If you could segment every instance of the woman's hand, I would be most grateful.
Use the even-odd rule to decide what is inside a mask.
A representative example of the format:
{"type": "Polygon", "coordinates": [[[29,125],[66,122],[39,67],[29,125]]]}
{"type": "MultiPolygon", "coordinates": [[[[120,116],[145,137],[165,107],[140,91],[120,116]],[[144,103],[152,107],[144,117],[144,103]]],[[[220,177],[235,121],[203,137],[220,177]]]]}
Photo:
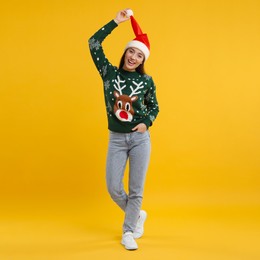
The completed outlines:
{"type": "Polygon", "coordinates": [[[132,129],[132,131],[140,132],[143,133],[147,131],[147,126],[143,123],[141,123],[139,124],[132,129]]]}
{"type": "Polygon", "coordinates": [[[115,19],[113,20],[118,24],[122,22],[124,22],[130,19],[131,18],[127,16],[127,11],[129,8],[122,10],[118,12],[115,19]]]}

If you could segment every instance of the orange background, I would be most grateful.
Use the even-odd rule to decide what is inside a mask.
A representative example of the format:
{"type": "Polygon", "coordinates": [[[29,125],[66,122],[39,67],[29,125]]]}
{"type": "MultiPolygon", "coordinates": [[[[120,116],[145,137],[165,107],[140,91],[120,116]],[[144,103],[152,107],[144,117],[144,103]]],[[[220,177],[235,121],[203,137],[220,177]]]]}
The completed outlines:
{"type": "MultiPolygon", "coordinates": [[[[151,44],[151,55],[146,65],[147,72],[152,75],[157,86],[157,95],[160,107],[158,118],[151,129],[152,147],[152,156],[145,189],[144,206],[154,213],[154,224],[149,228],[157,235],[164,231],[156,229],[156,225],[168,223],[190,217],[192,227],[198,227],[197,233],[208,228],[200,225],[205,219],[223,220],[226,229],[234,220],[237,224],[228,240],[237,239],[237,232],[242,236],[235,245],[229,245],[232,252],[242,251],[233,258],[251,255],[248,259],[254,259],[259,253],[254,245],[254,238],[259,230],[260,178],[260,116],[260,79],[259,75],[260,61],[260,2],[252,0],[224,1],[165,1],[161,3],[150,1],[104,1],[94,2],[77,0],[73,1],[27,1],[7,1],[1,4],[0,17],[1,26],[0,109],[0,178],[0,197],[2,210],[2,226],[14,232],[9,241],[4,234],[0,241],[4,241],[3,259],[7,259],[23,239],[22,233],[17,234],[14,222],[24,228],[28,225],[18,221],[29,219],[45,219],[50,209],[61,215],[63,211],[81,212],[85,219],[91,218],[93,226],[97,225],[94,208],[98,207],[102,214],[108,212],[116,217],[121,214],[107,194],[105,183],[105,163],[108,134],[101,80],[90,57],[87,40],[96,30],[115,17],[117,11],[130,6],[143,30],[148,34],[151,44]],[[192,222],[200,216],[201,223],[192,222]]],[[[134,37],[130,23],[120,24],[104,43],[106,55],[113,64],[117,65],[126,43],[134,37]]],[[[202,248],[201,254],[181,249],[173,242],[168,248],[179,248],[178,252],[166,250],[169,256],[174,256],[178,259],[214,259],[214,252],[208,256],[202,248]]],[[[185,226],[183,222],[174,229],[168,227],[169,239],[176,229],[185,226]]],[[[222,233],[216,236],[220,244],[225,233],[224,228],[222,233]]],[[[41,259],[58,259],[50,253],[41,259]]],[[[14,257],[30,257],[19,251],[14,257]]],[[[81,259],[80,256],[72,256],[67,259],[81,259]]],[[[121,232],[121,218],[118,227],[117,232],[121,232]]],[[[36,252],[30,256],[40,259],[36,252]]],[[[233,259],[231,255],[227,255],[227,259],[233,259]]]]}

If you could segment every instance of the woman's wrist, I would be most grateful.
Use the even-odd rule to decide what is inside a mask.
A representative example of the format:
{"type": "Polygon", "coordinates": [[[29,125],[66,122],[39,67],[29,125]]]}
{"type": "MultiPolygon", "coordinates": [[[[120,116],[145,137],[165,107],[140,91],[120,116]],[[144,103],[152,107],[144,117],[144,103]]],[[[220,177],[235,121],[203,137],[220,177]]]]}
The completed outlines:
{"type": "Polygon", "coordinates": [[[114,18],[115,23],[119,24],[121,22],[118,20],[116,19],[118,18],[114,18]]]}

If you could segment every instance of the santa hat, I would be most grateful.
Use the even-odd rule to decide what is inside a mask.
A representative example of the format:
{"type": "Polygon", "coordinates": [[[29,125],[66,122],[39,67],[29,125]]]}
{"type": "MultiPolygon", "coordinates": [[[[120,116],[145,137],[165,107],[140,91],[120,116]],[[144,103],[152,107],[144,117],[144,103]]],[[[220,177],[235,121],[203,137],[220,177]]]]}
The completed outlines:
{"type": "Polygon", "coordinates": [[[141,51],[142,51],[145,57],[145,60],[147,60],[150,54],[150,44],[147,35],[148,34],[144,34],[141,29],[137,22],[132,15],[130,17],[133,30],[135,34],[136,38],[129,42],[128,43],[125,48],[125,50],[131,47],[133,47],[137,48],[141,51]]]}

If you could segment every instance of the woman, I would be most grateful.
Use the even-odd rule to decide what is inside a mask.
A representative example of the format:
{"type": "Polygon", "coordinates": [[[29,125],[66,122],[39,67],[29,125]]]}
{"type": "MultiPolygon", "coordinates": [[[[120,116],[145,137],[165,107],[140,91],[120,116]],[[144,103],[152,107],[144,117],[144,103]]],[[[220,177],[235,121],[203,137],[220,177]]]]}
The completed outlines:
{"type": "Polygon", "coordinates": [[[116,18],[112,20],[94,34],[89,40],[89,44],[91,55],[103,81],[105,101],[108,121],[108,127],[110,131],[109,144],[107,156],[106,175],[107,187],[111,197],[125,213],[125,217],[123,227],[123,234],[121,242],[127,250],[134,250],[138,248],[137,244],[135,240],[143,235],[144,229],[143,227],[147,214],[144,210],[140,210],[142,203],[145,178],[150,156],[150,137],[148,129],[152,124],[159,112],[154,83],[151,77],[144,73],[144,62],[148,59],[150,52],[150,48],[147,35],[142,33],[141,29],[134,18],[130,9],[125,9],[117,13],[116,18]],[[101,44],[106,37],[121,23],[131,19],[132,27],[136,36],[136,38],[128,43],[122,56],[119,68],[112,65],[105,56],[101,44]],[[127,160],[129,160],[129,189],[128,194],[124,191],[123,178],[127,160]]]}

